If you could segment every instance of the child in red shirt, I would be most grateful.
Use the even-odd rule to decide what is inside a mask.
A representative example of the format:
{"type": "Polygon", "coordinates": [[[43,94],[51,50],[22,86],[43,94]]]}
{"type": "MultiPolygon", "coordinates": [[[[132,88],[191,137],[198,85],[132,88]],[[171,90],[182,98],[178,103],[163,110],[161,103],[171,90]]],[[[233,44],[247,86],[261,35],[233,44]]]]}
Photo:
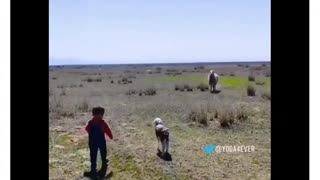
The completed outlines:
{"type": "Polygon", "coordinates": [[[110,129],[106,122],[102,119],[104,114],[104,108],[100,107],[96,107],[92,109],[92,111],[93,119],[88,122],[86,128],[85,128],[89,135],[89,146],[90,152],[91,170],[90,172],[86,172],[85,171],[84,176],[88,176],[94,178],[98,176],[103,177],[104,177],[107,171],[108,160],[107,159],[107,152],[105,135],[103,134],[107,134],[110,139],[113,139],[113,137],[110,129]],[[99,149],[101,156],[102,164],[101,168],[98,173],[96,172],[97,156],[98,149],[99,149]]]}

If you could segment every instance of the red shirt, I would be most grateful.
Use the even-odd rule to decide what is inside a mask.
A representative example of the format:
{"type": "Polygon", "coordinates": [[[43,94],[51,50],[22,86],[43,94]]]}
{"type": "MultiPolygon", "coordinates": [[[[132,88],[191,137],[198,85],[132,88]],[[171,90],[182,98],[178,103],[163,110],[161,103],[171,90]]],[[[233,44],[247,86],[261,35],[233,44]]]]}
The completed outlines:
{"type": "Polygon", "coordinates": [[[102,126],[103,131],[105,132],[110,139],[113,139],[113,136],[111,131],[109,127],[105,121],[99,118],[93,118],[93,119],[89,121],[87,124],[86,128],[85,129],[89,134],[90,130],[89,123],[91,121],[91,122],[93,126],[98,125],[102,122],[100,121],[103,121],[102,126]]]}

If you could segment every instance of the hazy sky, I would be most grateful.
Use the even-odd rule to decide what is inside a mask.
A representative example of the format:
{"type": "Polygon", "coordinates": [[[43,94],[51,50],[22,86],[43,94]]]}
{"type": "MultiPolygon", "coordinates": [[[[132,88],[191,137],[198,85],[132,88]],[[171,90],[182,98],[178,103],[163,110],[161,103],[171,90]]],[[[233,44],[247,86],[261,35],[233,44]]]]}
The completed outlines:
{"type": "Polygon", "coordinates": [[[50,64],[94,64],[133,63],[186,62],[215,61],[270,61],[270,0],[150,0],[79,0],[75,1],[67,0],[49,0],[49,42],[50,64]]]}

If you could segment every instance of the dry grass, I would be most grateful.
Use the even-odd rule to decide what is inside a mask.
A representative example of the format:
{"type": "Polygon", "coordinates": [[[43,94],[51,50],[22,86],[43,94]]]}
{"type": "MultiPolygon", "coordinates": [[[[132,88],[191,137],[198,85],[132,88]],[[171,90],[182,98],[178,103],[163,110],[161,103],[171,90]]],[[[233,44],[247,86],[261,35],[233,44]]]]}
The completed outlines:
{"type": "MultiPolygon", "coordinates": [[[[184,87],[184,83],[190,86],[200,84],[202,80],[195,82],[192,78],[196,76],[203,77],[203,81],[207,80],[207,69],[214,69],[218,72],[234,72],[242,77],[247,82],[248,71],[244,72],[245,68],[238,68],[235,64],[234,69],[229,67],[224,69],[205,67],[203,72],[192,72],[193,68],[183,67],[175,67],[177,73],[186,68],[184,80],[179,81],[179,76],[174,77],[163,74],[146,75],[146,69],[152,69],[156,67],[130,68],[110,68],[99,71],[103,79],[108,77],[103,76],[112,72],[113,85],[109,85],[110,79],[105,83],[84,82],[82,88],[69,88],[70,84],[76,84],[81,82],[82,78],[93,75],[98,70],[86,68],[74,70],[64,68],[50,72],[50,77],[57,77],[57,81],[50,79],[50,89],[53,93],[49,97],[49,122],[50,126],[49,137],[49,179],[75,179],[81,176],[85,170],[89,170],[90,164],[87,137],[84,127],[88,119],[92,118],[90,111],[91,106],[101,106],[106,108],[105,119],[110,126],[115,138],[107,143],[110,166],[114,174],[112,179],[214,179],[220,180],[225,179],[270,179],[270,101],[266,101],[256,97],[249,98],[243,97],[243,91],[246,87],[237,88],[232,86],[227,88],[222,84],[221,93],[213,95],[208,93],[201,93],[201,89],[188,93],[178,93],[172,88],[181,85],[184,91],[188,89],[184,87]],[[170,149],[173,161],[167,162],[160,159],[156,154],[157,146],[153,127],[148,126],[156,116],[163,119],[171,134],[170,149]],[[253,153],[206,155],[202,147],[209,143],[216,143],[222,145],[254,145],[260,150],[253,153]],[[178,81],[165,82],[154,79],[148,83],[144,80],[149,77],[168,77],[178,81]],[[137,76],[133,83],[125,86],[121,83],[122,78],[133,79],[127,77],[133,73],[137,76]],[[129,97],[124,94],[131,90],[136,91],[136,95],[129,97]],[[144,92],[151,92],[154,96],[144,96],[144,92]],[[60,96],[61,90],[66,89],[66,95],[60,96]],[[246,104],[244,108],[236,103],[239,102],[246,104]],[[77,71],[77,73],[71,73],[67,71],[77,71]],[[126,70],[131,71],[123,75],[126,70]],[[118,79],[121,84],[117,84],[118,79]]],[[[268,86],[259,86],[259,92],[270,91],[268,86]]],[[[209,87],[206,83],[202,85],[204,91],[209,87]]],[[[162,71],[166,71],[166,67],[162,67],[162,71]]]]}
{"type": "Polygon", "coordinates": [[[220,113],[219,120],[220,126],[224,128],[228,128],[234,123],[235,115],[234,117],[234,112],[232,110],[228,109],[229,110],[224,110],[224,111],[220,113]]]}

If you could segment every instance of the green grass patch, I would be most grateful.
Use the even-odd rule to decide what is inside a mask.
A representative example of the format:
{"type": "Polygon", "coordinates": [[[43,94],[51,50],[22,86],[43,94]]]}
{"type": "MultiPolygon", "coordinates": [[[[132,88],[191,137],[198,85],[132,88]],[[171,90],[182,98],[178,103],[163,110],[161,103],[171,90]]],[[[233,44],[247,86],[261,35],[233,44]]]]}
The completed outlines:
{"type": "MultiPolygon", "coordinates": [[[[187,75],[189,74],[182,74],[184,75],[170,76],[149,77],[145,78],[145,83],[149,84],[162,83],[168,83],[172,84],[177,83],[186,83],[194,85],[197,85],[201,83],[208,84],[207,76],[205,75],[197,74],[193,74],[187,75]]],[[[248,78],[246,77],[239,77],[225,76],[221,77],[220,75],[218,85],[219,83],[222,87],[235,88],[246,88],[249,83],[248,78]]],[[[265,84],[262,86],[269,87],[271,83],[270,78],[269,78],[265,78],[265,84]]]]}

